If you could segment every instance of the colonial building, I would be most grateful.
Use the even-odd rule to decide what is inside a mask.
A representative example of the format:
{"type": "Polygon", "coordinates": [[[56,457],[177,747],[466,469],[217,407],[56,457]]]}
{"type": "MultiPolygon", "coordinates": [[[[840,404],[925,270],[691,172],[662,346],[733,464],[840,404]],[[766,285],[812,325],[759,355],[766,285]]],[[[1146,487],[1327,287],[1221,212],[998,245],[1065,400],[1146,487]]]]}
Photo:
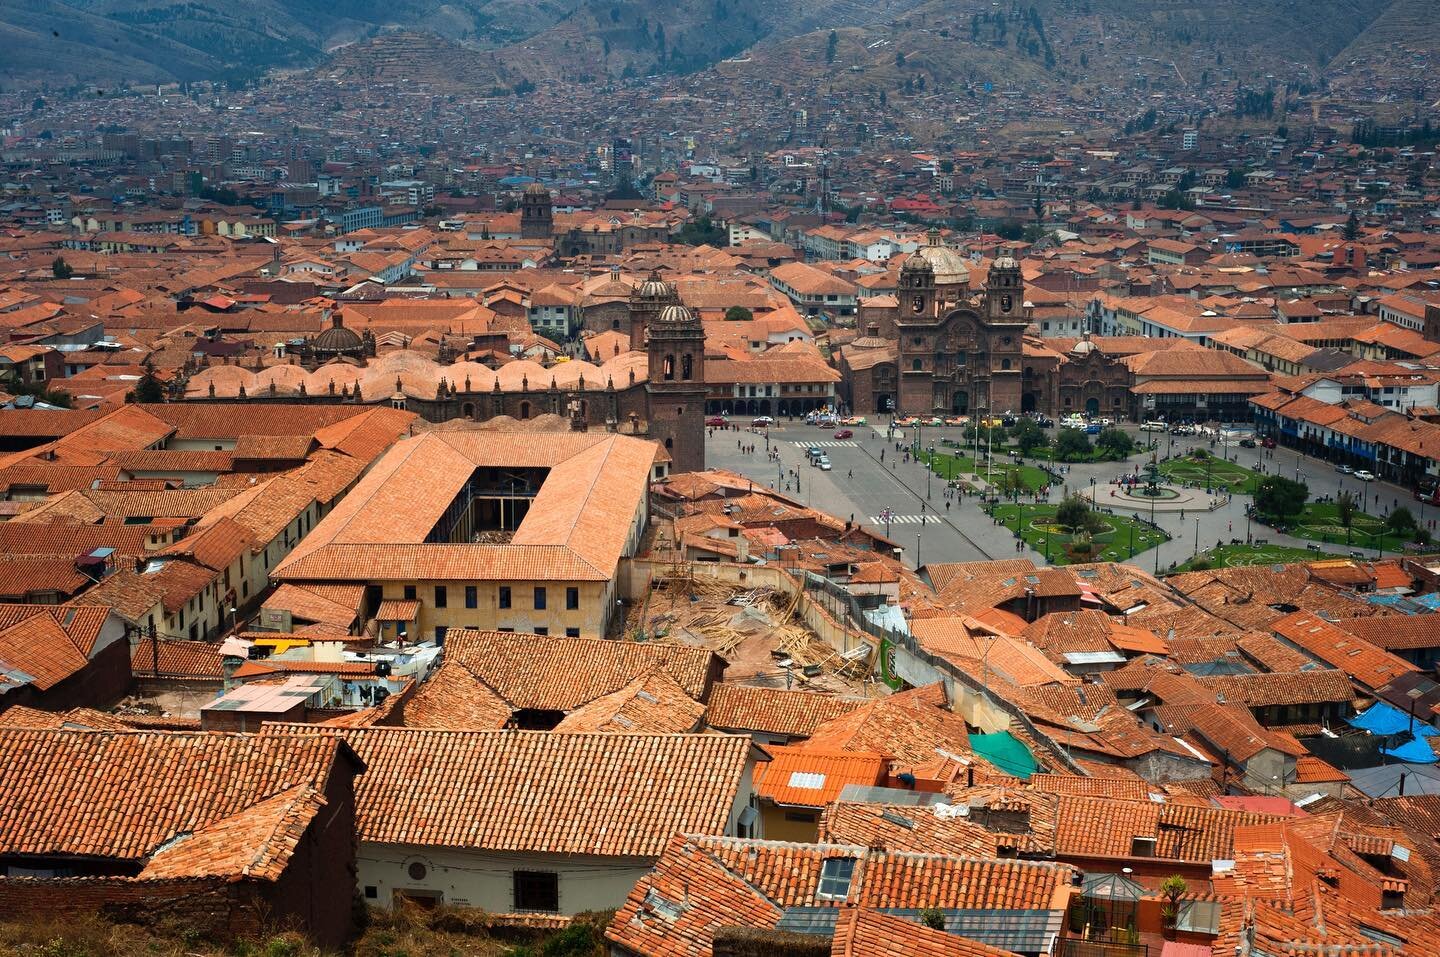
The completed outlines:
{"type": "Polygon", "coordinates": [[[1086,339],[1068,354],[1048,348],[1041,339],[1025,336],[1033,317],[1019,264],[1010,257],[998,257],[989,269],[983,292],[971,296],[964,259],[932,234],[930,244],[916,251],[902,264],[894,302],[886,298],[880,308],[861,307],[862,336],[841,350],[842,389],[852,410],[861,414],[876,412],[974,414],[1016,412],[1129,411],[1125,397],[1130,375],[1123,365],[1095,352],[1086,339]]]}

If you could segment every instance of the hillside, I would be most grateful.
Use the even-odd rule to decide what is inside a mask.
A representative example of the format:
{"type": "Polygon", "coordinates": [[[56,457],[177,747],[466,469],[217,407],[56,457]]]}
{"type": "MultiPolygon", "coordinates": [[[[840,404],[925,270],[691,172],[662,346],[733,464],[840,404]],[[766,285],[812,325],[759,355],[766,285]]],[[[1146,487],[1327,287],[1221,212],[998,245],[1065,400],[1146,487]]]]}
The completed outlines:
{"type": "MultiPolygon", "coordinates": [[[[1403,48],[1425,51],[1440,48],[1440,23],[1432,16],[1433,0],[1041,0],[1003,8],[987,0],[501,0],[108,0],[0,0],[0,40],[7,42],[0,83],[148,82],[251,74],[268,68],[316,65],[334,50],[398,32],[431,36],[474,50],[495,50],[496,63],[474,67],[476,83],[496,78],[575,81],[702,69],[749,51],[761,62],[781,67],[799,59],[806,82],[831,82],[841,50],[825,59],[830,29],[859,48],[846,53],[845,72],[865,74],[865,82],[833,80],[857,88],[903,81],[901,67],[883,65],[899,50],[917,58],[908,74],[924,73],[932,85],[968,81],[1085,84],[1096,89],[1127,85],[1144,59],[1167,63],[1186,84],[1208,64],[1239,74],[1260,74],[1283,65],[1291,75],[1403,48]],[[818,51],[820,70],[805,67],[818,51]]],[[[368,47],[346,68],[364,72],[368,47]]],[[[380,45],[381,61],[396,52],[380,45]]]]}

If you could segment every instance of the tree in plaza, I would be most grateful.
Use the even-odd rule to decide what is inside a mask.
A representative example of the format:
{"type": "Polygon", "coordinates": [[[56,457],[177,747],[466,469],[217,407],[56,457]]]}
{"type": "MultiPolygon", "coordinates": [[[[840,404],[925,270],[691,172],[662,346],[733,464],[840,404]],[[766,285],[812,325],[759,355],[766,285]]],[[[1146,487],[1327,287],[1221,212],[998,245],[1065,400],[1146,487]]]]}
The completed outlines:
{"type": "Polygon", "coordinates": [[[1109,459],[1122,460],[1134,452],[1134,442],[1130,436],[1121,429],[1114,427],[1110,427],[1103,430],[1096,439],[1096,445],[1109,459]]]}
{"type": "Polygon", "coordinates": [[[1394,509],[1389,515],[1386,520],[1385,526],[1387,530],[1397,535],[1404,535],[1414,530],[1417,526],[1416,520],[1408,508],[1401,506],[1394,509]]]}
{"type": "Polygon", "coordinates": [[[1255,507],[1261,514],[1276,518],[1286,518],[1298,515],[1302,512],[1308,498],[1308,486],[1304,483],[1291,480],[1278,476],[1268,476],[1259,483],[1254,496],[1255,507]]]}
{"type": "Polygon", "coordinates": [[[1023,456],[1031,456],[1036,449],[1046,445],[1047,437],[1044,431],[1037,423],[1030,419],[1020,419],[1011,431],[1016,444],[1023,456]]]}
{"type": "Polygon", "coordinates": [[[1009,469],[1004,472],[997,481],[996,486],[1002,496],[1016,498],[1030,491],[1018,469],[1009,469]]]}
{"type": "Polygon", "coordinates": [[[1342,527],[1348,530],[1352,527],[1355,516],[1359,509],[1359,504],[1355,496],[1347,491],[1342,491],[1337,497],[1335,503],[1338,521],[1342,527]]]}
{"type": "Polygon", "coordinates": [[[1098,525],[1098,521],[1088,501],[1078,495],[1071,495],[1062,501],[1057,508],[1056,517],[1056,522],[1063,527],[1074,532],[1092,530],[1098,525]]]}
{"type": "Polygon", "coordinates": [[[728,308],[723,316],[726,321],[747,321],[753,318],[753,313],[748,308],[736,305],[728,308]]]}
{"type": "Polygon", "coordinates": [[[1055,441],[1055,457],[1063,462],[1088,457],[1093,450],[1088,436],[1080,430],[1067,428],[1060,430],[1055,441]]]}

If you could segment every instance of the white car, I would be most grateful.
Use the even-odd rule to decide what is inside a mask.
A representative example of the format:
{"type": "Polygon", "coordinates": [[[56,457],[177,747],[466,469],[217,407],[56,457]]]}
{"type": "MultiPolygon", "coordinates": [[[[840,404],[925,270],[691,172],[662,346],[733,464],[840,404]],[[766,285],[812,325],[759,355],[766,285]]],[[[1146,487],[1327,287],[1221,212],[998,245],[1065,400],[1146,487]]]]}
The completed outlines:
{"type": "Polygon", "coordinates": [[[1336,471],[1342,474],[1352,474],[1354,470],[1350,465],[1342,463],[1336,466],[1336,471]]]}
{"type": "Polygon", "coordinates": [[[1356,479],[1365,482],[1369,482],[1375,480],[1376,476],[1371,472],[1364,470],[1356,470],[1353,474],[1356,479]]]}
{"type": "Polygon", "coordinates": [[[828,471],[832,469],[832,464],[828,456],[822,455],[818,461],[819,468],[824,471],[828,471]]]}

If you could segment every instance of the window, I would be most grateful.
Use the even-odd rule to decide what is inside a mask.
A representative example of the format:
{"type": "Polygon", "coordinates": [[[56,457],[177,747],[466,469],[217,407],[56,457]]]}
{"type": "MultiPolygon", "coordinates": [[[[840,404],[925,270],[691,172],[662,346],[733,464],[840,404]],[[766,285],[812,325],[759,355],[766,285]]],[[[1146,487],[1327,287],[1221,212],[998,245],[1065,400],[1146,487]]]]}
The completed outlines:
{"type": "Polygon", "coordinates": [[[548,636],[549,632],[548,627],[542,626],[536,626],[533,630],[534,634],[542,636],[548,636]]]}
{"type": "Polygon", "coordinates": [[[578,587],[566,587],[566,593],[565,606],[567,610],[577,610],[579,607],[579,592],[578,587]]]}
{"type": "Polygon", "coordinates": [[[1011,360],[1007,358],[1002,359],[1001,367],[1002,371],[1006,371],[1010,370],[1011,366],[1011,360]]]}
{"type": "Polygon", "coordinates": [[[816,897],[828,900],[843,900],[848,896],[856,858],[830,858],[823,861],[816,897]]]}
{"type": "Polygon", "coordinates": [[[533,606],[535,610],[542,610],[546,609],[547,605],[546,591],[545,587],[534,587],[533,606]]]}
{"type": "Polygon", "coordinates": [[[371,900],[378,899],[378,887],[373,885],[366,885],[364,888],[364,895],[366,899],[371,900]]]}
{"type": "Polygon", "coordinates": [[[1216,901],[1185,901],[1180,904],[1176,926],[1178,930],[1198,933],[1217,934],[1219,929],[1219,916],[1220,904],[1216,901]]]}
{"type": "Polygon", "coordinates": [[[1155,837],[1146,837],[1134,836],[1132,840],[1131,856],[1136,857],[1155,857],[1156,841],[1155,837]]]}
{"type": "Polygon", "coordinates": [[[465,588],[465,607],[468,609],[474,609],[478,607],[478,586],[468,585],[465,588]]]}
{"type": "Polygon", "coordinates": [[[500,586],[498,590],[498,608],[507,609],[511,608],[511,588],[508,586],[500,586]]]}
{"type": "Polygon", "coordinates": [[[417,595],[416,586],[410,585],[405,585],[403,591],[403,596],[405,600],[415,600],[417,595]]]}
{"type": "Polygon", "coordinates": [[[437,645],[443,645],[447,632],[449,626],[439,625],[440,626],[435,626],[434,631],[435,640],[437,645]]]}
{"type": "Polygon", "coordinates": [[[514,907],[515,911],[530,911],[559,912],[558,890],[558,874],[551,872],[513,871],[514,907]]]}
{"type": "Polygon", "coordinates": [[[580,637],[580,629],[576,627],[567,627],[565,630],[565,636],[569,638],[576,638],[580,637]]]}
{"type": "Polygon", "coordinates": [[[448,595],[446,586],[435,586],[434,593],[434,604],[436,608],[446,608],[448,604],[448,595]]]}
{"type": "Polygon", "coordinates": [[[912,360],[912,371],[922,371],[922,360],[918,358],[912,360]]]}

